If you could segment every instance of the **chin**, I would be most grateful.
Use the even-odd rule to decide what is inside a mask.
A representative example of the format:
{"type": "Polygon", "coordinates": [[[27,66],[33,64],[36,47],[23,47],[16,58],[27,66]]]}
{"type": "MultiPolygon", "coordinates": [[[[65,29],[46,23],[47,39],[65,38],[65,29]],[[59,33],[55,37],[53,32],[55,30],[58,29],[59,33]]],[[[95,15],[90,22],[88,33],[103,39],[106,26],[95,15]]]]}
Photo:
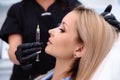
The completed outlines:
{"type": "Polygon", "coordinates": [[[48,55],[50,52],[50,50],[48,46],[46,46],[45,51],[48,55]]]}
{"type": "Polygon", "coordinates": [[[45,48],[45,52],[47,53],[47,45],[45,48]]]}
{"type": "Polygon", "coordinates": [[[54,56],[54,54],[53,50],[49,47],[48,46],[45,48],[45,52],[50,55],[53,56],[54,56]]]}

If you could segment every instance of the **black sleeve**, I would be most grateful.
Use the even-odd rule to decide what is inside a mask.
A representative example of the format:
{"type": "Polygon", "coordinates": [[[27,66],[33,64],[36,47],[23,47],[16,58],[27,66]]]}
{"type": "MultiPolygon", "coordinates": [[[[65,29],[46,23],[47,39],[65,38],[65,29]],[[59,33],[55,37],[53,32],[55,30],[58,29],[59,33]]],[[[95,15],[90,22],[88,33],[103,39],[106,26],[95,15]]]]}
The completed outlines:
{"type": "Polygon", "coordinates": [[[69,6],[72,11],[75,7],[76,7],[80,5],[81,5],[83,4],[79,1],[77,0],[69,0],[69,6]]]}
{"type": "Polygon", "coordinates": [[[18,5],[17,7],[14,3],[13,7],[12,5],[8,11],[6,19],[1,29],[0,34],[0,38],[6,42],[8,43],[8,37],[10,34],[21,33],[20,27],[18,19],[19,15],[18,12],[17,8],[18,10],[18,5]]]}

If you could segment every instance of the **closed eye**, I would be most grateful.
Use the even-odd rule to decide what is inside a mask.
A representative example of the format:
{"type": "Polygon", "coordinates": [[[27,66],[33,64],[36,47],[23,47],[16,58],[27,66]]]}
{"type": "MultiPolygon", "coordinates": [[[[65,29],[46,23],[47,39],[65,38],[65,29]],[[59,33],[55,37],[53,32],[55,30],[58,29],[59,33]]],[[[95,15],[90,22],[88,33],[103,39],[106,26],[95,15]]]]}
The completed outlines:
{"type": "Polygon", "coordinates": [[[62,32],[65,32],[65,30],[60,28],[58,29],[62,32]]]}

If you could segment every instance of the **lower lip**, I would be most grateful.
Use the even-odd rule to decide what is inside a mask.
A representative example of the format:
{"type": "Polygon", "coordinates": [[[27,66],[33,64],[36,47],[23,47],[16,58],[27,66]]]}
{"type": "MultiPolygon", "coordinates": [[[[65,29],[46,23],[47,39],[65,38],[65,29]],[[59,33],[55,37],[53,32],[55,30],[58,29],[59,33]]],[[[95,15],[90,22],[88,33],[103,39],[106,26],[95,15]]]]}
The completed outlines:
{"type": "Polygon", "coordinates": [[[51,44],[48,40],[47,44],[51,44]]]}

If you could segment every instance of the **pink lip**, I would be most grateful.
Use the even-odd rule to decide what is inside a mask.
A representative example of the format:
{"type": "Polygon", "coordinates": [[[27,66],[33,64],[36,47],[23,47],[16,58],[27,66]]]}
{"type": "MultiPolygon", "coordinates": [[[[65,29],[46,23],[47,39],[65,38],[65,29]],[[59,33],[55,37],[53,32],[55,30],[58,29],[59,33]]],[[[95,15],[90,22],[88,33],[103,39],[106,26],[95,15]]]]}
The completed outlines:
{"type": "Polygon", "coordinates": [[[47,43],[48,44],[52,44],[52,43],[49,39],[47,43]]]}

